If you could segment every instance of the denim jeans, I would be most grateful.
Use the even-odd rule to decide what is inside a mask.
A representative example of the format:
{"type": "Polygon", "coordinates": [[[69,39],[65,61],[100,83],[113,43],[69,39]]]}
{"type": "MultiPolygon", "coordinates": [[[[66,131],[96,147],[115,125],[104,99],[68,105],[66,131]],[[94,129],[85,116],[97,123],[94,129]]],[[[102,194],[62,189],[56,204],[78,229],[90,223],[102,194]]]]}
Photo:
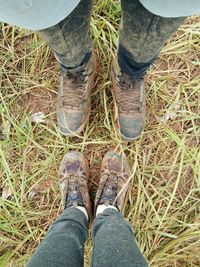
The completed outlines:
{"type": "MultiPolygon", "coordinates": [[[[177,29],[184,21],[186,17],[172,18],[165,18],[153,14],[143,7],[139,0],[121,0],[122,14],[122,21],[119,35],[118,58],[119,65],[122,71],[134,79],[144,76],[145,72],[158,56],[160,51],[172,33],[174,33],[177,29]]],[[[89,29],[91,13],[93,4],[93,0],[82,0],[79,4],[68,17],[53,27],[40,31],[42,37],[54,51],[57,59],[62,65],[68,68],[73,68],[79,66],[89,59],[91,52],[91,41],[89,37],[89,29]]]]}
{"type": "MultiPolygon", "coordinates": [[[[46,236],[27,264],[27,267],[82,267],[84,263],[84,244],[88,237],[88,222],[83,212],[75,208],[70,208],[65,210],[51,226],[48,231],[46,236]]],[[[91,264],[92,267],[146,267],[148,266],[142,254],[139,249],[135,240],[134,234],[130,225],[123,217],[121,213],[111,209],[106,209],[104,212],[98,215],[93,224],[92,231],[93,245],[94,243],[91,264]]]]}

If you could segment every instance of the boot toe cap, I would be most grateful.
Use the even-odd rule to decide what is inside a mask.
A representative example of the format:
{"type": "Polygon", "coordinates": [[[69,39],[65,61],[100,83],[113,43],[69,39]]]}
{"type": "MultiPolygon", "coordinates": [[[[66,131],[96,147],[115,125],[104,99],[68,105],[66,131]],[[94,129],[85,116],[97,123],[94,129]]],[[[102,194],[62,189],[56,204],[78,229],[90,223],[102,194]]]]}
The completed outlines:
{"type": "Polygon", "coordinates": [[[128,140],[134,140],[140,137],[141,134],[143,130],[144,126],[144,120],[143,116],[139,116],[132,118],[128,118],[124,116],[119,116],[119,131],[123,139],[128,140]]]}
{"type": "Polygon", "coordinates": [[[84,114],[83,112],[79,112],[71,113],[73,112],[68,112],[63,109],[58,112],[57,113],[57,118],[59,129],[61,132],[63,134],[67,136],[73,136],[77,134],[83,123],[84,114]]]}

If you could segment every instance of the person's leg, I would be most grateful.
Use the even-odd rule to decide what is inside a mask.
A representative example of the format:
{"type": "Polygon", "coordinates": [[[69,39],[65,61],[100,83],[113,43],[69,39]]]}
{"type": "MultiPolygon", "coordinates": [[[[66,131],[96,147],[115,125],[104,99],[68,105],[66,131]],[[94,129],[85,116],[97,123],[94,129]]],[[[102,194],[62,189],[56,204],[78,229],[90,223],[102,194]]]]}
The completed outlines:
{"type": "Polygon", "coordinates": [[[52,27],[39,31],[39,33],[41,36],[52,49],[53,50],[58,61],[64,66],[70,68],[74,68],[82,64],[86,61],[88,61],[91,54],[91,42],[89,36],[89,29],[93,0],[81,0],[77,7],[73,10],[71,14],[62,21],[56,25],[52,27]]]}
{"type": "Polygon", "coordinates": [[[179,26],[184,22],[185,17],[175,18],[165,18],[153,14],[143,7],[139,0],[121,0],[122,14],[122,20],[119,39],[119,44],[117,56],[117,60],[114,60],[112,66],[113,93],[115,104],[115,123],[117,131],[122,138],[130,141],[138,138],[143,131],[145,119],[145,100],[144,79],[144,75],[148,68],[155,60],[161,49],[172,33],[176,31],[179,26]]]}
{"type": "Polygon", "coordinates": [[[120,212],[125,202],[125,196],[128,189],[128,184],[131,173],[131,169],[127,160],[124,154],[121,154],[114,151],[111,151],[106,153],[103,159],[101,167],[101,175],[100,182],[96,196],[95,202],[96,218],[93,226],[92,233],[94,244],[91,267],[146,267],[147,264],[137,245],[133,232],[129,223],[125,221],[121,213],[120,212]]]}
{"type": "Polygon", "coordinates": [[[171,35],[173,33],[177,30],[179,26],[183,23],[186,18],[185,17],[173,18],[167,18],[158,16],[153,14],[149,11],[143,7],[139,0],[121,0],[122,14],[122,20],[120,32],[118,54],[118,59],[119,65],[122,71],[130,76],[134,79],[137,79],[143,77],[145,72],[148,68],[154,61],[162,48],[171,35]]]}
{"type": "Polygon", "coordinates": [[[52,49],[53,50],[58,61],[61,65],[61,76],[57,108],[57,116],[58,128],[62,134],[69,137],[79,135],[84,129],[89,119],[91,104],[91,92],[95,84],[97,73],[97,61],[94,52],[92,56],[92,47],[89,35],[89,30],[91,14],[93,4],[93,0],[81,0],[77,6],[69,16],[55,26],[45,29],[39,32],[41,36],[52,49]]]}
{"type": "Polygon", "coordinates": [[[91,212],[90,199],[88,191],[87,183],[89,175],[89,168],[86,160],[82,154],[75,151],[67,153],[62,160],[60,166],[58,174],[60,188],[64,210],[57,220],[53,223],[43,241],[27,264],[27,267],[60,267],[64,266],[69,267],[83,267],[83,262],[84,244],[88,235],[88,219],[91,219],[91,212]]]}
{"type": "Polygon", "coordinates": [[[148,266],[137,244],[131,227],[129,223],[125,220],[120,212],[113,209],[108,208],[104,212],[99,214],[94,222],[93,231],[94,248],[93,249],[92,262],[91,267],[100,267],[102,266],[107,267],[144,267],[148,266]]]}
{"type": "Polygon", "coordinates": [[[50,227],[48,231],[46,236],[40,245],[27,264],[27,267],[59,267],[63,266],[70,267],[83,267],[83,262],[84,244],[87,239],[88,233],[87,226],[88,228],[88,221],[85,216],[83,212],[75,208],[71,208],[69,209],[65,209],[59,217],[50,227]]]}

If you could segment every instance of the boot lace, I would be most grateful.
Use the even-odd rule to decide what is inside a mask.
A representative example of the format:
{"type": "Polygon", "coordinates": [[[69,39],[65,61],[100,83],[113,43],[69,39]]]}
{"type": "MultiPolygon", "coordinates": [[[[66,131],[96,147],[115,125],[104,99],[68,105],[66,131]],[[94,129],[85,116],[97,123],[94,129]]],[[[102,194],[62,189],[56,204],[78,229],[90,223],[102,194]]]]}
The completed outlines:
{"type": "MultiPolygon", "coordinates": [[[[69,183],[68,187],[68,191],[66,195],[65,203],[65,207],[72,206],[83,205],[83,201],[79,186],[78,185],[78,179],[80,179],[80,175],[78,174],[70,174],[68,179],[69,183]]],[[[82,173],[81,175],[81,179],[83,177],[84,179],[85,175],[85,174],[82,173]]]]}
{"type": "Polygon", "coordinates": [[[124,179],[122,175],[120,175],[113,171],[109,171],[105,170],[103,174],[101,175],[106,177],[106,182],[102,191],[102,193],[100,197],[100,204],[103,203],[107,205],[112,204],[110,205],[115,205],[117,208],[116,198],[118,194],[118,183],[119,179],[124,179]]]}
{"type": "Polygon", "coordinates": [[[143,97],[143,87],[142,82],[143,84],[143,79],[135,80],[133,80],[129,77],[127,75],[121,74],[121,75],[117,77],[118,87],[117,89],[118,93],[119,102],[121,111],[124,112],[129,112],[133,111],[141,112],[142,101],[143,97]]]}
{"type": "Polygon", "coordinates": [[[63,73],[63,93],[61,96],[63,106],[68,107],[75,108],[79,108],[85,100],[84,97],[86,92],[86,88],[88,77],[88,76],[85,70],[82,70],[74,73],[69,71],[63,73]]]}

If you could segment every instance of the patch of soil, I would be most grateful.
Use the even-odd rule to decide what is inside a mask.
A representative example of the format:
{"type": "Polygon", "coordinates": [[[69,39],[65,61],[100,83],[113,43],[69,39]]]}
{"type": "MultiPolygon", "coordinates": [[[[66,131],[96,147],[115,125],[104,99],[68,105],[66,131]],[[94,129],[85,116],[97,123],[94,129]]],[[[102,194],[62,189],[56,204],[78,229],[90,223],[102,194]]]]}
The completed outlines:
{"type": "Polygon", "coordinates": [[[22,107],[29,113],[43,112],[46,115],[50,113],[52,113],[56,111],[56,102],[57,96],[55,93],[43,88],[38,88],[33,90],[32,90],[21,98],[20,105],[22,107]]]}

